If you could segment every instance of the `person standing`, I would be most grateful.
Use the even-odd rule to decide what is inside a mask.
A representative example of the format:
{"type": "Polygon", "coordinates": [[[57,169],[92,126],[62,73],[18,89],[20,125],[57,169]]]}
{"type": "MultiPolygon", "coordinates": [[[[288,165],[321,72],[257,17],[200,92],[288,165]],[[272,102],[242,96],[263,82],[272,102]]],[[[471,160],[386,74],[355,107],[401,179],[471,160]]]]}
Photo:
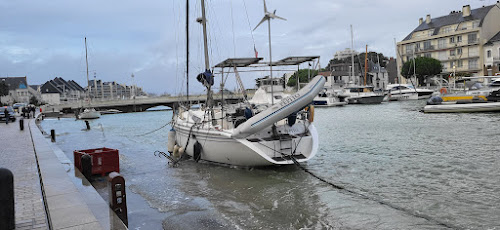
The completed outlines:
{"type": "Polygon", "coordinates": [[[7,125],[8,123],[10,118],[10,114],[7,108],[7,107],[4,108],[4,112],[6,123],[7,125]]]}

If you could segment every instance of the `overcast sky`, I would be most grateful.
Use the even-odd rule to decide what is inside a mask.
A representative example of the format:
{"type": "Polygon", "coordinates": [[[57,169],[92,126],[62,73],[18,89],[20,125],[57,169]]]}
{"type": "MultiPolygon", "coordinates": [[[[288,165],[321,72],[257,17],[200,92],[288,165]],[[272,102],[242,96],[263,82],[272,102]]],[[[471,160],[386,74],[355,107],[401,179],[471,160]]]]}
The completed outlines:
{"type": "MultiPolygon", "coordinates": [[[[98,79],[132,85],[131,73],[135,75],[135,82],[147,92],[177,94],[185,91],[185,0],[156,0],[136,1],[130,0],[110,1],[96,0],[78,1],[56,0],[44,1],[30,0],[0,0],[0,77],[28,76],[28,84],[41,84],[56,77],[76,81],[85,87],[86,81],[84,36],[88,40],[89,67],[91,80],[96,73],[98,79]]],[[[395,56],[394,38],[399,42],[418,25],[418,19],[429,14],[433,17],[443,16],[454,10],[462,10],[462,6],[469,4],[473,9],[497,2],[493,0],[421,0],[417,1],[397,0],[267,0],[268,11],[278,10],[275,13],[288,21],[276,20],[271,21],[273,56],[273,61],[289,56],[320,55],[320,66],[324,67],[337,51],[350,47],[350,24],[354,27],[354,49],[363,53],[367,44],[370,51],[381,52],[386,56],[395,56]]],[[[254,42],[260,56],[269,61],[267,23],[252,31],[263,16],[263,2],[259,0],[206,0],[211,66],[230,57],[252,57],[254,42]]],[[[201,15],[199,0],[190,2],[190,92],[200,92],[204,89],[195,79],[196,74],[204,68],[202,52],[201,27],[195,20],[201,15]]],[[[247,88],[253,88],[253,79],[265,75],[261,73],[251,76],[245,76],[244,83],[247,88]]]]}

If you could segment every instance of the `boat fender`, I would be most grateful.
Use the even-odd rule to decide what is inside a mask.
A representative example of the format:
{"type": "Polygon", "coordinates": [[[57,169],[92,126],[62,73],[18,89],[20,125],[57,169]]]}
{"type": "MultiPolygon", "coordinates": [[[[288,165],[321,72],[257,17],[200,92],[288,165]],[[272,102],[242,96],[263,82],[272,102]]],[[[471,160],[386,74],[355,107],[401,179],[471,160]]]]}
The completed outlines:
{"type": "Polygon", "coordinates": [[[308,110],[308,118],[309,122],[313,122],[314,120],[314,107],[315,106],[311,105],[309,106],[307,112],[308,110]]]}
{"type": "Polygon", "coordinates": [[[180,146],[176,145],[174,145],[173,150],[173,154],[172,152],[173,157],[177,159],[177,158],[181,157],[179,156],[181,155],[179,149],[180,151],[180,146]]]}
{"type": "Polygon", "coordinates": [[[184,147],[179,146],[178,152],[179,156],[179,157],[183,155],[185,151],[184,147]]]}
{"type": "Polygon", "coordinates": [[[443,87],[443,88],[440,89],[440,93],[442,94],[446,94],[447,93],[447,89],[443,87]]]}
{"type": "Polygon", "coordinates": [[[194,148],[193,159],[196,161],[194,162],[198,162],[201,158],[202,145],[197,141],[196,141],[193,147],[194,148]]]}
{"type": "Polygon", "coordinates": [[[167,143],[167,150],[170,154],[171,153],[174,151],[175,139],[175,135],[176,133],[174,129],[173,128],[168,132],[167,143]]]}
{"type": "Polygon", "coordinates": [[[294,125],[296,122],[297,116],[297,112],[295,112],[291,114],[287,117],[288,124],[290,127],[294,125]]]}

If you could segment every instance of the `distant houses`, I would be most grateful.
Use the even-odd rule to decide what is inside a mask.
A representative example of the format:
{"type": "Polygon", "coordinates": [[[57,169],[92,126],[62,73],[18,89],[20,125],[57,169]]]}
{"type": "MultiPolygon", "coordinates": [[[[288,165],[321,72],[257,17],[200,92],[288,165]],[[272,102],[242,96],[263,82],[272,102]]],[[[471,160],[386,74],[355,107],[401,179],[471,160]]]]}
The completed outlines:
{"type": "Polygon", "coordinates": [[[0,101],[6,104],[12,104],[18,102],[25,103],[29,103],[30,97],[36,94],[36,91],[29,87],[28,86],[27,77],[25,76],[23,77],[0,77],[0,82],[2,82],[8,86],[8,94],[4,96],[1,96],[0,101]]]}
{"type": "MultiPolygon", "coordinates": [[[[30,98],[35,97],[40,102],[46,104],[56,105],[64,103],[71,103],[85,100],[87,89],[81,86],[73,80],[66,80],[60,77],[57,77],[52,80],[50,80],[41,85],[28,85],[28,81],[26,76],[22,77],[0,77],[0,83],[4,83],[8,88],[8,94],[0,97],[0,101],[4,104],[25,103],[30,103],[30,98]]],[[[148,95],[143,92],[141,87],[124,85],[114,82],[104,82],[100,80],[89,81],[89,96],[94,100],[117,100],[130,99],[134,97],[142,97],[148,95]]]]}

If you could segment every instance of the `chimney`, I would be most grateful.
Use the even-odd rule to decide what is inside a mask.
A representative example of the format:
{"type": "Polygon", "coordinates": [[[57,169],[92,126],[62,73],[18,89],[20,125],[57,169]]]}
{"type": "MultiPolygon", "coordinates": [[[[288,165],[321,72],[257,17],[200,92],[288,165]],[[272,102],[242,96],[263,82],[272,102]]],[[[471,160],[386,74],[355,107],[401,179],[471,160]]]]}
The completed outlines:
{"type": "Polygon", "coordinates": [[[462,13],[463,17],[467,17],[471,15],[471,12],[470,5],[467,5],[463,6],[463,8],[462,13]]]}
{"type": "Polygon", "coordinates": [[[420,26],[423,22],[423,18],[419,18],[419,24],[420,26]]]}
{"type": "Polygon", "coordinates": [[[426,22],[427,24],[431,23],[431,17],[429,13],[426,17],[426,22]]]}

